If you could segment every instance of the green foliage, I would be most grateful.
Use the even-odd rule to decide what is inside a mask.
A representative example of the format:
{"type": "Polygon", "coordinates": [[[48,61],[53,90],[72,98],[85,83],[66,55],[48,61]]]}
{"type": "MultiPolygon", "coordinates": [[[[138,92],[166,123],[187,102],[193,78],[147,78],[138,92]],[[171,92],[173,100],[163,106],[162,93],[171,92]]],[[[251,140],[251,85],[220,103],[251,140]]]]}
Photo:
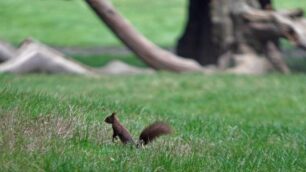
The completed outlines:
{"type": "Polygon", "coordinates": [[[304,75],[294,75],[288,76],[272,75],[257,77],[227,75],[207,76],[199,74],[176,74],[161,73],[150,76],[105,76],[98,78],[89,78],[65,75],[60,76],[38,75],[17,76],[4,74],[0,75],[0,148],[0,171],[303,171],[306,167],[306,122],[305,113],[306,92],[305,83],[306,79],[304,75]],[[111,126],[104,124],[103,119],[113,111],[117,112],[122,122],[131,132],[136,139],[143,127],[156,120],[166,120],[173,126],[174,132],[171,136],[165,136],[143,149],[136,149],[129,146],[123,146],[119,143],[111,143],[111,126]]]}

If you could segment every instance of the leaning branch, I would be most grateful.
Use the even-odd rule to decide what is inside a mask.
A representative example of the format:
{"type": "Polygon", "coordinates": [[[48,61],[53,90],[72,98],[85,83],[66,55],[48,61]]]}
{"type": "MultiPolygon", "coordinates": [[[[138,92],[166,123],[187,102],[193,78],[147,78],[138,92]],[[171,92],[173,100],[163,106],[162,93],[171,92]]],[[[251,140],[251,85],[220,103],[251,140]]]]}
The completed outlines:
{"type": "Polygon", "coordinates": [[[205,69],[195,61],[188,59],[184,59],[177,56],[171,53],[160,48],[151,42],[147,39],[135,29],[133,27],[126,19],[121,16],[107,0],[85,0],[88,4],[95,12],[98,16],[113,32],[123,43],[141,59],[147,64],[151,67],[158,70],[166,70],[176,72],[204,71],[205,69]]]}
{"type": "Polygon", "coordinates": [[[268,59],[274,67],[274,68],[280,72],[285,74],[289,74],[290,72],[290,70],[288,66],[285,62],[283,58],[281,53],[275,44],[271,41],[268,41],[266,47],[266,55],[268,59]]]}

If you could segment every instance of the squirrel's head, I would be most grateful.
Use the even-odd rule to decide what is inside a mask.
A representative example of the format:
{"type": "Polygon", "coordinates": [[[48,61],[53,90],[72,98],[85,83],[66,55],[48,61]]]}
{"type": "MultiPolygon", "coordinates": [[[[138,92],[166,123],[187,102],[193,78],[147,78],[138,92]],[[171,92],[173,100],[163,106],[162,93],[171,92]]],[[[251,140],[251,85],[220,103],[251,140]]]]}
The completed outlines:
{"type": "Polygon", "coordinates": [[[106,117],[104,121],[107,123],[111,123],[110,124],[114,123],[114,122],[116,118],[116,114],[114,111],[110,116],[106,117]]]}

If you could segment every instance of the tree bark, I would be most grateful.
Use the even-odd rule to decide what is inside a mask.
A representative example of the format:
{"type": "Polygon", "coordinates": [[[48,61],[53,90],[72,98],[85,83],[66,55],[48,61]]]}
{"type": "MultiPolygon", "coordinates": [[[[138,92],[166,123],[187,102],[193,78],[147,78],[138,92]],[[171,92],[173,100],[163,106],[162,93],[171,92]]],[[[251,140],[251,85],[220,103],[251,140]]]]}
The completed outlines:
{"type": "Polygon", "coordinates": [[[273,8],[272,4],[272,0],[258,0],[260,4],[261,8],[261,9],[268,10],[272,10],[273,8]]]}
{"type": "Polygon", "coordinates": [[[192,58],[199,62],[199,63],[203,65],[216,64],[218,60],[217,56],[219,56],[221,52],[216,50],[216,46],[213,41],[213,28],[211,12],[211,0],[190,0],[189,3],[188,15],[188,19],[185,30],[183,34],[179,40],[177,46],[176,51],[178,55],[188,58],[192,58]]]}
{"type": "Polygon", "coordinates": [[[266,43],[266,54],[268,59],[274,67],[274,68],[280,72],[285,74],[289,74],[290,72],[290,70],[288,66],[285,62],[279,49],[275,44],[273,41],[270,41],[266,43]]]}
{"type": "MultiPolygon", "coordinates": [[[[236,12],[232,10],[236,10],[233,4],[239,4],[239,1],[247,4],[251,6],[255,6],[257,9],[257,4],[256,0],[196,0],[189,0],[188,17],[187,23],[184,32],[178,42],[177,47],[177,54],[181,56],[194,59],[203,65],[213,64],[217,64],[219,56],[223,54],[230,49],[233,44],[241,41],[242,37],[240,30],[240,26],[241,22],[238,18],[233,18],[232,14],[236,12]]],[[[271,5],[271,0],[260,0],[260,2],[265,9],[269,5],[271,5]]],[[[241,9],[237,9],[238,11],[241,9]]]]}

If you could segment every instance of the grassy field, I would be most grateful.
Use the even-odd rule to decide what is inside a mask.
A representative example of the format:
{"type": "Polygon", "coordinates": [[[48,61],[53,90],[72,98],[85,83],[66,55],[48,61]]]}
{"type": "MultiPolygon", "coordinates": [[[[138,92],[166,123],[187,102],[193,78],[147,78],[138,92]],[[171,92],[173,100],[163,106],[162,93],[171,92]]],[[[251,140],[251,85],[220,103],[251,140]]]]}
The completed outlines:
{"type": "Polygon", "coordinates": [[[145,63],[138,59],[133,55],[117,56],[119,55],[105,55],[101,56],[77,56],[73,57],[73,58],[82,63],[88,65],[92,67],[101,67],[105,65],[111,61],[118,60],[134,66],[141,67],[147,67],[147,65],[145,63]]]}
{"type": "MultiPolygon", "coordinates": [[[[96,17],[82,0],[54,0],[50,1],[30,0],[31,2],[23,0],[13,0],[5,1],[1,0],[0,3],[1,8],[0,13],[0,23],[6,23],[0,26],[0,38],[4,39],[17,44],[26,37],[31,36],[49,44],[68,46],[119,45],[120,43],[96,17]]],[[[157,1],[153,1],[149,3],[145,0],[114,0],[113,3],[143,34],[147,36],[155,42],[164,45],[174,44],[176,38],[182,30],[185,13],[184,8],[185,4],[185,0],[157,1]]]]}
{"type": "MultiPolygon", "coordinates": [[[[306,170],[306,75],[293,74],[285,76],[281,75],[253,76],[182,74],[172,74],[161,72],[154,75],[122,76],[103,76],[96,78],[68,75],[18,75],[0,74],[0,171],[148,171],[302,171],[306,170]],[[162,137],[142,150],[111,142],[112,128],[103,122],[104,118],[114,111],[118,113],[122,123],[128,128],[136,140],[142,128],[156,120],[164,120],[171,124],[174,131],[173,135],[162,137]]],[[[26,37],[30,35],[46,43],[61,46],[112,46],[120,44],[95,17],[81,0],[0,0],[0,38],[16,44],[26,37]]],[[[167,46],[173,45],[183,28],[186,0],[156,1],[134,0],[112,0],[116,6],[139,30],[156,43],[167,46]]],[[[119,59],[131,64],[143,67],[144,64],[131,55],[123,56],[103,56],[89,57],[75,56],[77,60],[94,67],[102,66],[112,59],[119,59]]],[[[300,7],[306,9],[306,3],[299,0],[276,0],[277,8],[300,7]]]]}
{"type": "MultiPolygon", "coordinates": [[[[93,13],[89,9],[85,3],[81,0],[0,0],[0,9],[0,39],[4,39],[15,44],[30,36],[49,44],[65,46],[109,46],[120,45],[120,43],[108,30],[104,25],[100,23],[93,13]]],[[[113,0],[114,5],[134,24],[137,29],[154,42],[164,46],[173,46],[183,29],[185,17],[187,0],[172,0],[164,1],[160,0],[147,2],[147,0],[113,0]]],[[[278,0],[274,2],[278,8],[294,8],[298,7],[306,9],[306,2],[299,0],[278,0]]]]}
{"type": "Polygon", "coordinates": [[[126,76],[90,78],[71,76],[27,75],[28,76],[0,75],[0,142],[0,171],[304,171],[306,167],[306,105],[306,79],[305,75],[294,75],[290,76],[272,75],[261,77],[221,75],[213,76],[204,76],[200,74],[185,74],[179,76],[175,74],[160,73],[152,76],[126,76]],[[170,123],[175,132],[170,136],[162,137],[144,149],[137,149],[117,143],[111,143],[111,127],[103,123],[103,119],[113,111],[117,112],[122,122],[136,138],[143,127],[156,120],[164,120],[170,123]]]}

